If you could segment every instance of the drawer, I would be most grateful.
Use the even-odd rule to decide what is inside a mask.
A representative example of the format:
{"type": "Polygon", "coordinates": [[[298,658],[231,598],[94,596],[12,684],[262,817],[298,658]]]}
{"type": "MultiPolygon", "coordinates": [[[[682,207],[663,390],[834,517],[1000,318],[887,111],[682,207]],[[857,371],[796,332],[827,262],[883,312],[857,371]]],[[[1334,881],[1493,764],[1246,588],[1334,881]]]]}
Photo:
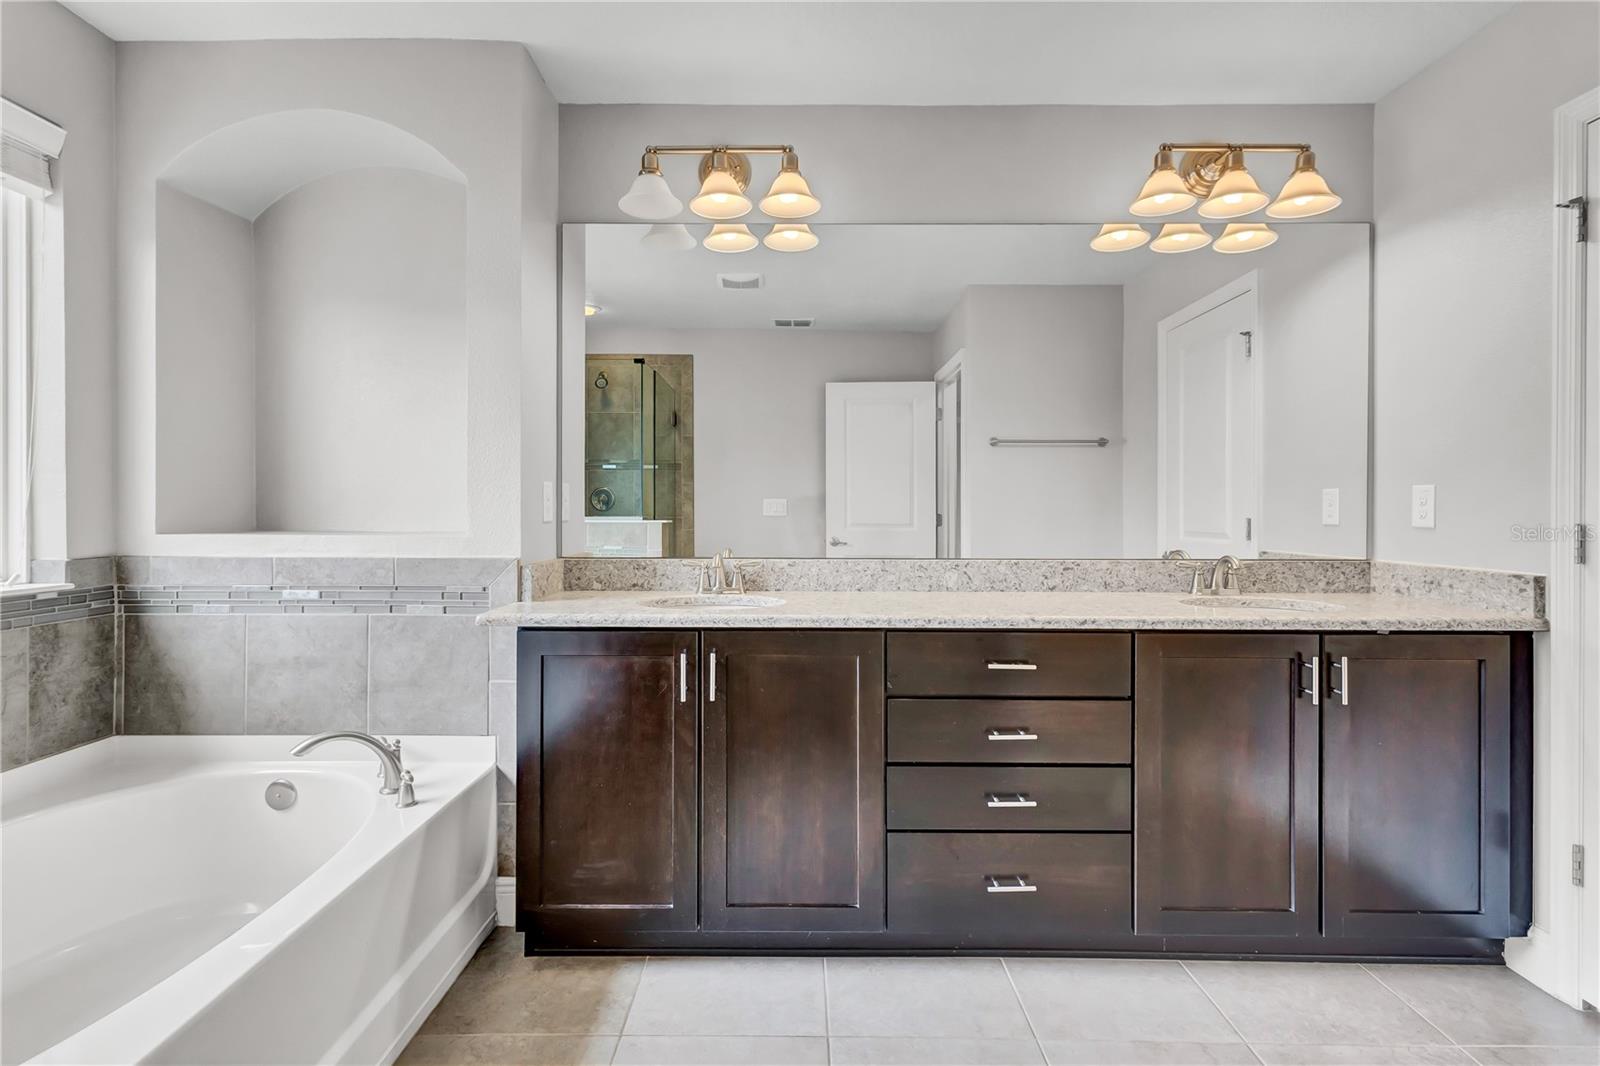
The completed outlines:
{"type": "Polygon", "coordinates": [[[1127,633],[1056,633],[994,631],[986,632],[892,632],[887,635],[886,683],[890,696],[1127,698],[1131,695],[1132,637],[1127,633]]]}
{"type": "Polygon", "coordinates": [[[891,933],[947,933],[953,944],[1016,941],[1042,946],[1065,939],[1064,934],[1130,934],[1132,930],[1132,883],[1131,838],[1128,834],[936,833],[890,833],[888,845],[888,926],[891,933]]]}
{"type": "Polygon", "coordinates": [[[1131,762],[1132,704],[1126,701],[900,699],[888,701],[888,761],[911,763],[1022,763],[1126,764],[1131,762]]]}
{"type": "Polygon", "coordinates": [[[1130,831],[1131,827],[1131,769],[1122,767],[950,766],[889,766],[887,773],[887,823],[890,830],[1130,831]]]}

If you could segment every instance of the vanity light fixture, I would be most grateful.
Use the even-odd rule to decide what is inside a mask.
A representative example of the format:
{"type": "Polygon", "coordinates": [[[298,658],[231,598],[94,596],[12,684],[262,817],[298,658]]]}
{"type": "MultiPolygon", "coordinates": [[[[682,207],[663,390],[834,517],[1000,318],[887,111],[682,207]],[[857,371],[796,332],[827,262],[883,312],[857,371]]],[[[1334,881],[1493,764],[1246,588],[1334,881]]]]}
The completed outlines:
{"type": "Polygon", "coordinates": [[[657,223],[652,225],[641,239],[641,243],[650,248],[665,251],[684,251],[694,248],[698,242],[683,223],[657,223]]]}
{"type": "MultiPolygon", "coordinates": [[[[639,173],[628,193],[619,200],[619,208],[629,215],[660,223],[676,216],[683,209],[660,172],[660,157],[676,155],[699,156],[700,189],[687,205],[694,214],[720,224],[746,216],[754,207],[748,192],[752,177],[751,156],[770,155],[780,156],[778,173],[760,203],[761,212],[784,223],[811,216],[822,208],[801,171],[799,160],[792,144],[758,144],[754,145],[647,145],[639,173]]],[[[653,246],[671,248],[693,247],[683,242],[686,234],[658,224],[643,239],[653,246]]],[[[704,243],[706,247],[721,250],[746,250],[730,247],[734,238],[722,236],[718,225],[704,243]]],[[[801,236],[780,238],[782,250],[804,250],[817,244],[813,233],[809,244],[801,236]]],[[[774,232],[795,232],[780,225],[774,232]]]]}
{"type": "Polygon", "coordinates": [[[1212,245],[1214,251],[1227,254],[1239,254],[1264,248],[1276,242],[1279,235],[1264,223],[1230,223],[1212,245]]]}
{"type": "Polygon", "coordinates": [[[702,243],[708,250],[725,253],[735,253],[748,251],[756,247],[759,241],[744,223],[722,223],[713,226],[711,231],[702,243]]]}
{"type": "Polygon", "coordinates": [[[1137,223],[1107,223],[1102,225],[1098,234],[1090,242],[1091,248],[1097,251],[1116,252],[1131,250],[1141,247],[1150,241],[1150,233],[1137,223]]]}
{"type": "MultiPolygon", "coordinates": [[[[1334,209],[1342,202],[1317,171],[1315,155],[1308,143],[1277,143],[1171,142],[1160,145],[1151,171],[1128,211],[1143,218],[1174,215],[1198,204],[1198,214],[1206,219],[1237,220],[1265,208],[1269,217],[1295,219],[1311,217],[1334,209]],[[1262,190],[1245,164],[1249,153],[1295,153],[1295,169],[1275,199],[1262,190]]],[[[1231,223],[1213,247],[1219,252],[1236,253],[1269,247],[1279,236],[1263,223],[1231,223]]],[[[1212,242],[1211,236],[1196,223],[1167,224],[1149,245],[1152,251],[1169,253],[1194,250],[1212,242]]],[[[1106,223],[1089,243],[1092,250],[1110,252],[1127,250],[1147,243],[1131,230],[1141,230],[1136,223],[1106,223]]]]}
{"type": "Polygon", "coordinates": [[[593,317],[599,315],[603,310],[602,306],[592,303],[586,303],[584,306],[584,313],[585,317],[593,317]]]}
{"type": "Polygon", "coordinates": [[[1166,223],[1150,245],[1151,250],[1160,253],[1182,253],[1200,249],[1211,243],[1212,237],[1197,223],[1166,223]]]}
{"type": "Polygon", "coordinates": [[[675,197],[660,171],[658,155],[648,149],[642,157],[640,169],[628,191],[618,202],[619,208],[631,216],[648,220],[662,220],[672,218],[681,212],[684,204],[675,197]]]}
{"type": "Polygon", "coordinates": [[[815,248],[819,242],[818,238],[805,223],[780,223],[773,226],[762,242],[769,249],[781,252],[800,252],[815,248]]]}

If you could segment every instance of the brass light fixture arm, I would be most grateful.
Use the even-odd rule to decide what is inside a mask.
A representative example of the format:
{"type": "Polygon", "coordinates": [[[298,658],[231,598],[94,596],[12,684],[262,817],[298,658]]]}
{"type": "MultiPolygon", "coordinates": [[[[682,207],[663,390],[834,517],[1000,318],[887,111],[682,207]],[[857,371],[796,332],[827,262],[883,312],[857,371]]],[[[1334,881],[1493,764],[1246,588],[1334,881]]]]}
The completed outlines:
{"type": "Polygon", "coordinates": [[[1221,152],[1243,151],[1248,152],[1296,153],[1311,151],[1311,145],[1304,143],[1237,143],[1215,142],[1168,142],[1160,145],[1160,151],[1206,152],[1210,151],[1221,152]]]}
{"type": "Polygon", "coordinates": [[[711,145],[670,145],[648,146],[644,149],[646,154],[664,155],[704,155],[714,153],[728,153],[770,155],[780,155],[794,152],[793,146],[784,144],[734,145],[711,145]]]}

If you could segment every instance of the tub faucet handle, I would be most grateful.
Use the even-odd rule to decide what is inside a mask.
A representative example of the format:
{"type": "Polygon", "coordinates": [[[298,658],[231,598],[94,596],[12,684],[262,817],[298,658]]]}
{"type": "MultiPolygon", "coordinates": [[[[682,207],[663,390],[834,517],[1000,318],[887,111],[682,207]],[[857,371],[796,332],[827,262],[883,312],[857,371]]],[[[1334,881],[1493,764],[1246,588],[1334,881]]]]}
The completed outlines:
{"type": "Polygon", "coordinates": [[[416,804],[414,785],[414,778],[411,771],[403,770],[400,775],[400,782],[395,803],[396,808],[408,808],[416,804]]]}

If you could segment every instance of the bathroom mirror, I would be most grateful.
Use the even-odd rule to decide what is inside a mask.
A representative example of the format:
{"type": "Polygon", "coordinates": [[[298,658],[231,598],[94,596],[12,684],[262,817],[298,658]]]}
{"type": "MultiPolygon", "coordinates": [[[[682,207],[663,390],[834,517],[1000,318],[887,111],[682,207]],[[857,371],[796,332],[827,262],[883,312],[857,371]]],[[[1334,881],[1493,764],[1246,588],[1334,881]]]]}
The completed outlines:
{"type": "Polygon", "coordinates": [[[1092,251],[1093,225],[812,225],[818,243],[807,251],[712,252],[701,244],[710,228],[577,223],[563,227],[561,345],[562,554],[702,557],[726,547],[743,557],[1070,558],[1150,557],[1178,547],[1195,555],[1364,557],[1367,553],[1370,281],[1370,227],[1364,223],[1279,224],[1276,244],[1243,254],[1092,251]]]}
{"type": "Polygon", "coordinates": [[[218,129],[175,156],[157,181],[155,203],[157,455],[156,518],[159,533],[291,532],[458,532],[467,529],[468,390],[466,268],[466,178],[439,151],[408,132],[370,117],[327,109],[270,113],[218,129]]]}

